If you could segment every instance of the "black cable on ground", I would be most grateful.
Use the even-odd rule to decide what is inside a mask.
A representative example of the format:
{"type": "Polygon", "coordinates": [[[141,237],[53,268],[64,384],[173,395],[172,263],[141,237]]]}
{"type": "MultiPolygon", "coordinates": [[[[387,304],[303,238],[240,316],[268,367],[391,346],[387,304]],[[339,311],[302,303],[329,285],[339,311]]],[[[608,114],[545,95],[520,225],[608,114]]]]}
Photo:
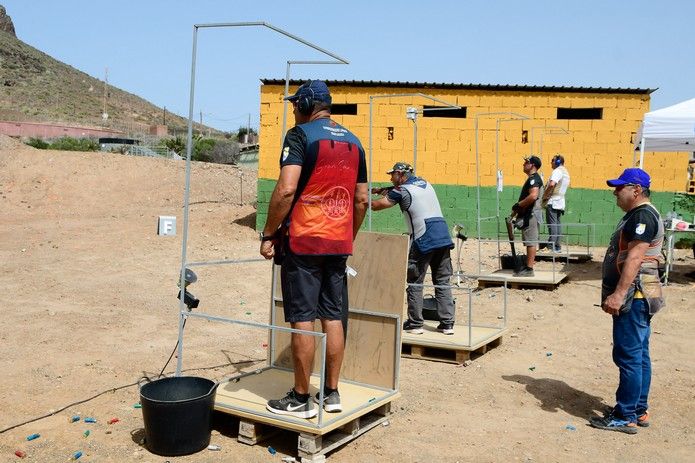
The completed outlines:
{"type": "MultiPolygon", "coordinates": [[[[150,380],[150,378],[146,376],[142,376],[138,381],[124,385],[108,389],[86,399],[80,400],[67,405],[59,409],[38,417],[36,417],[0,430],[0,434],[2,434],[13,429],[26,425],[57,414],[67,409],[90,401],[109,392],[115,392],[119,390],[134,386],[140,383],[141,380],[145,379],[150,380]]],[[[179,342],[177,338],[176,344],[164,366],[157,377],[158,378],[163,376],[164,371],[173,357],[178,347],[179,342]]],[[[251,359],[237,363],[253,363],[262,361],[265,359],[251,359]]],[[[203,369],[205,368],[192,368],[184,371],[190,371],[203,369]]],[[[186,318],[185,320],[182,329],[185,328],[186,318]]],[[[227,365],[237,365],[231,362],[227,365]]],[[[225,365],[211,367],[213,368],[217,368],[225,365]]]]}

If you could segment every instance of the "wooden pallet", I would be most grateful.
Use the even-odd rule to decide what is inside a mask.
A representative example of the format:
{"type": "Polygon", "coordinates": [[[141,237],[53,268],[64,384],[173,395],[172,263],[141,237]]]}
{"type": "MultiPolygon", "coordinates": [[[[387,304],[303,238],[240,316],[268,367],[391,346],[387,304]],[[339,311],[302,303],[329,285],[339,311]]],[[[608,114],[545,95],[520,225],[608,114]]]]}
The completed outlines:
{"type": "MultiPolygon", "coordinates": [[[[318,463],[325,462],[327,453],[350,442],[371,429],[389,421],[391,413],[391,403],[388,402],[370,412],[347,421],[338,428],[322,435],[305,432],[299,432],[297,450],[301,463],[318,463]]],[[[238,441],[248,445],[254,445],[279,433],[282,429],[266,424],[240,418],[239,424],[238,441]]]]}
{"type": "Polygon", "coordinates": [[[502,343],[503,335],[507,332],[507,328],[471,327],[472,343],[468,339],[468,326],[455,326],[454,335],[445,335],[436,331],[437,322],[425,321],[425,334],[417,335],[403,332],[402,345],[402,356],[412,358],[460,364],[470,359],[472,353],[481,354],[486,353],[488,348],[496,347],[502,343]]]}
{"type": "Polygon", "coordinates": [[[567,278],[569,274],[567,272],[557,271],[553,272],[551,271],[535,270],[535,275],[532,277],[516,277],[513,275],[514,271],[502,269],[490,274],[478,277],[478,287],[483,288],[497,286],[503,286],[506,280],[509,288],[516,289],[527,287],[532,287],[550,290],[554,290],[561,282],[567,278]]]}
{"type": "MultiPolygon", "coordinates": [[[[215,410],[239,417],[239,442],[250,445],[254,445],[283,430],[299,433],[298,453],[303,462],[317,463],[325,460],[326,453],[354,439],[368,430],[387,420],[391,410],[391,402],[401,396],[399,393],[372,386],[341,381],[339,385],[343,410],[339,413],[329,413],[323,412],[321,422],[318,416],[310,419],[303,419],[273,414],[266,410],[266,403],[269,399],[282,397],[293,383],[293,372],[284,369],[267,368],[235,380],[221,383],[216,390],[215,410]]],[[[319,378],[312,374],[310,385],[310,392],[313,396],[319,388],[319,378]]]]}

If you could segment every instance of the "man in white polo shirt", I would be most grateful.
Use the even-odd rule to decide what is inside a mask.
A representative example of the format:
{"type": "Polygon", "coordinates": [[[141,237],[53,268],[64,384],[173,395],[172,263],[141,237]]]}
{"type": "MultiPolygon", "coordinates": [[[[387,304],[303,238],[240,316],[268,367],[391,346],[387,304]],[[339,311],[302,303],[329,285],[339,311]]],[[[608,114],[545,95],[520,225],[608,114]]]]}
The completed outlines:
{"type": "Polygon", "coordinates": [[[561,252],[561,217],[564,213],[566,208],[565,195],[570,183],[570,176],[568,171],[564,164],[565,161],[562,155],[558,154],[550,161],[553,168],[550,178],[543,194],[542,203],[546,209],[546,219],[548,226],[549,233],[548,244],[543,243],[539,245],[540,249],[548,248],[552,252],[561,252]]]}

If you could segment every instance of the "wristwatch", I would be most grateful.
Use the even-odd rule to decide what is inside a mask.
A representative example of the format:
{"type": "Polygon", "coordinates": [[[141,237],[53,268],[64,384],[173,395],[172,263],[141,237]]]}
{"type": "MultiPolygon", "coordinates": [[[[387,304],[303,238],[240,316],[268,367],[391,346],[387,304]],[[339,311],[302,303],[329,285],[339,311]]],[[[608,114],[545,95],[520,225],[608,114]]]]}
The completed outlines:
{"type": "Polygon", "coordinates": [[[264,235],[263,231],[262,230],[259,234],[260,240],[261,242],[266,241],[270,241],[274,239],[275,239],[275,234],[269,235],[264,235]]]}

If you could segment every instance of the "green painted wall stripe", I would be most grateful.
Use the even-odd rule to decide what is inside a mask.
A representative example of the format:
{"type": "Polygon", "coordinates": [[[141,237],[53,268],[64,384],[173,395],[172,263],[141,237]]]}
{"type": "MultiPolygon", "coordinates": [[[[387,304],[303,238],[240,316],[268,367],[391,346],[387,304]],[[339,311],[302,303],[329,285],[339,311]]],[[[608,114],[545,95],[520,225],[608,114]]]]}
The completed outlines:
{"type": "MultiPolygon", "coordinates": [[[[607,187],[605,190],[570,188],[566,197],[568,209],[562,219],[563,223],[594,224],[593,245],[606,246],[615,227],[624,213],[616,206],[612,190],[607,187]]],[[[463,224],[469,237],[477,237],[476,187],[455,185],[433,185],[437,193],[445,218],[451,227],[456,223],[463,224]]],[[[506,237],[504,217],[509,214],[511,205],[516,201],[520,192],[520,187],[508,186],[500,194],[500,226],[498,232],[497,219],[481,221],[481,236],[487,238],[506,237]]],[[[402,233],[406,229],[400,210],[396,207],[372,214],[372,230],[379,232],[402,233]]],[[[264,226],[267,216],[268,203],[276,182],[276,180],[258,179],[258,202],[256,228],[260,230],[264,226]]],[[[494,187],[481,187],[480,193],[481,217],[496,217],[496,195],[494,187]]],[[[669,192],[652,192],[652,202],[663,215],[672,210],[675,193],[669,192]]],[[[568,226],[562,232],[568,235],[567,241],[571,244],[585,244],[587,239],[587,228],[568,226]]],[[[546,237],[547,227],[543,225],[541,237],[546,237]]],[[[391,184],[375,182],[374,186],[387,186],[391,184]]],[[[366,218],[362,230],[368,226],[366,218]]]]}

